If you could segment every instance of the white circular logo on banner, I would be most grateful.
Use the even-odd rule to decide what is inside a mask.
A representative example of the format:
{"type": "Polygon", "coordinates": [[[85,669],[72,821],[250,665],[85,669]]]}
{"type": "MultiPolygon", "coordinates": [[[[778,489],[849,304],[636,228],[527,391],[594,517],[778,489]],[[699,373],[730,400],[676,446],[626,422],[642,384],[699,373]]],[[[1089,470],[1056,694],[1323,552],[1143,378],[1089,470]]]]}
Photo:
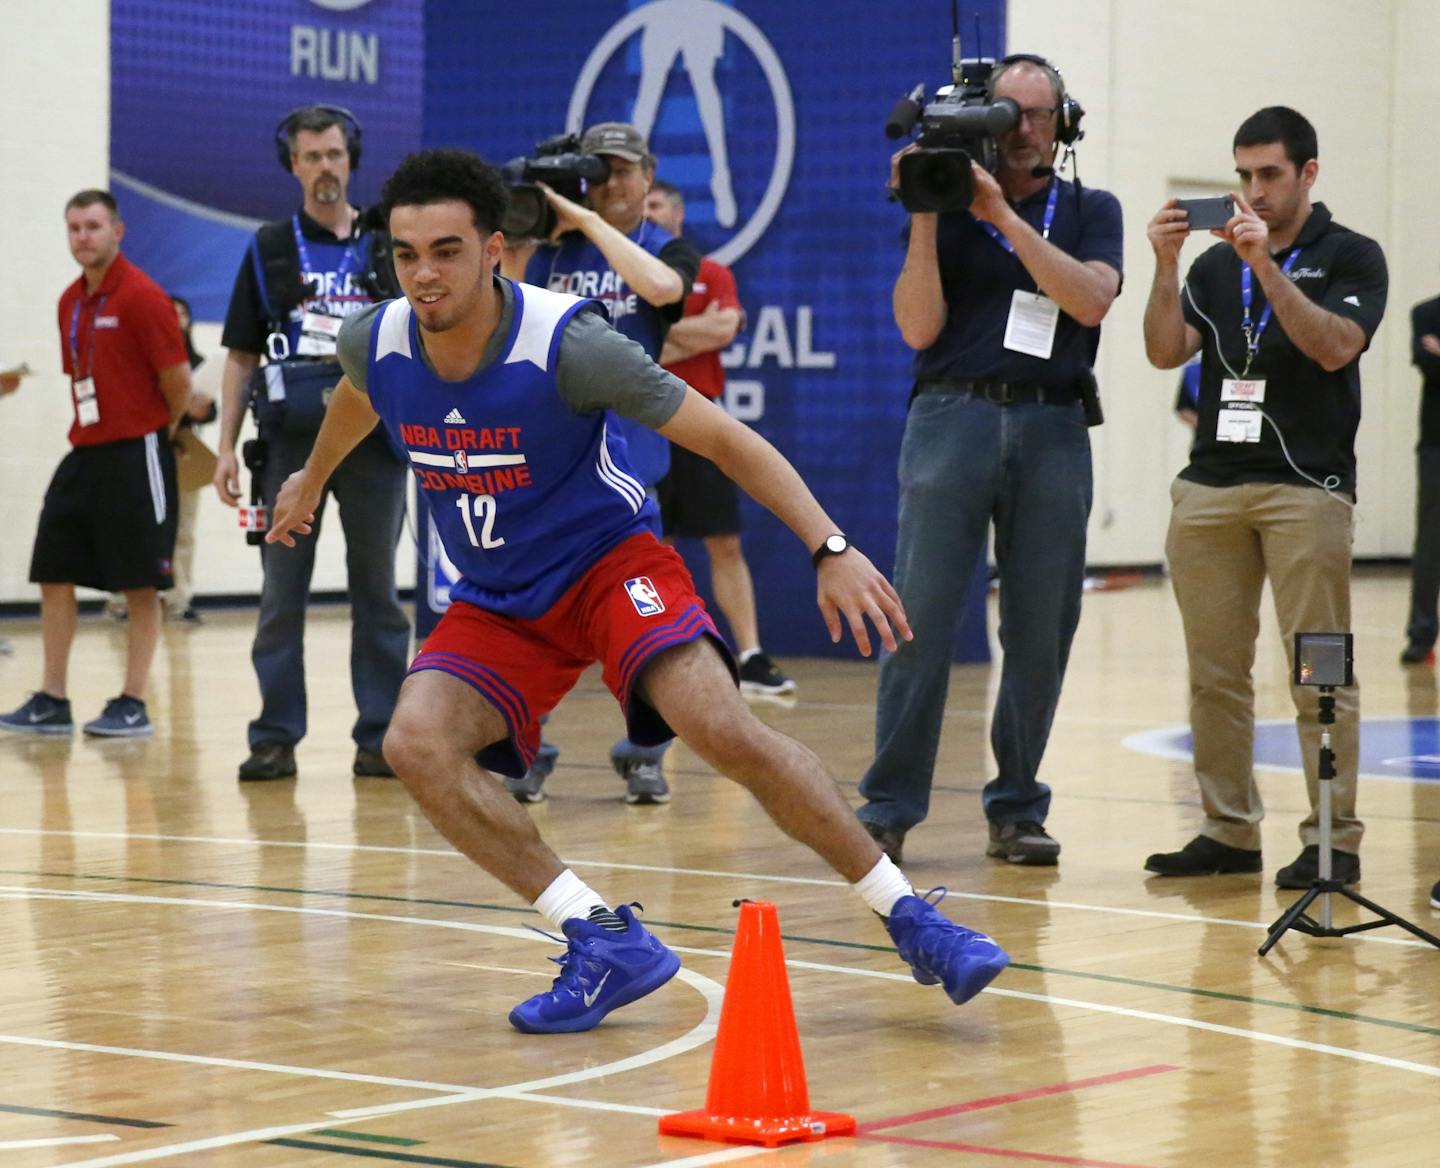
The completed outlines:
{"type": "Polygon", "coordinates": [[[793,166],[796,135],[795,109],[787,76],[772,45],[751,19],[717,0],[653,0],[627,13],[603,35],[586,59],[572,91],[566,122],[567,132],[582,132],[593,90],[604,67],[636,33],[642,34],[640,87],[632,120],[648,140],[655,125],[666,79],[673,65],[683,58],[711,153],[711,187],[718,225],[730,228],[739,217],[730,183],[726,127],[714,75],[726,30],[734,34],[757,60],[768,85],[776,117],[777,140],[771,174],[755,213],[710,254],[718,263],[733,264],[755,244],[778,212],[793,166]]]}
{"type": "Polygon", "coordinates": [[[311,3],[326,10],[338,12],[346,12],[358,9],[372,2],[372,0],[310,0],[311,3]]]}

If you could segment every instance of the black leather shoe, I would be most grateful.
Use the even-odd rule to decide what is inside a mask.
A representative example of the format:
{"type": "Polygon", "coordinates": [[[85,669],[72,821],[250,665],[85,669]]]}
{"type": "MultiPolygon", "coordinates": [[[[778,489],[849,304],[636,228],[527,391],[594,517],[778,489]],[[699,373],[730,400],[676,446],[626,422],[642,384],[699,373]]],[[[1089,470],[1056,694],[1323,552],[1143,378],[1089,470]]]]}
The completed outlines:
{"type": "Polygon", "coordinates": [[[238,777],[239,781],[256,781],[280,779],[296,776],[297,770],[294,757],[294,745],[289,743],[271,741],[258,743],[252,749],[251,755],[239,766],[238,777]]]}
{"type": "Polygon", "coordinates": [[[381,751],[357,746],[352,769],[355,777],[370,777],[393,778],[397,776],[385,759],[381,751]]]}
{"type": "Polygon", "coordinates": [[[1152,854],[1145,862],[1145,870],[1163,876],[1204,876],[1232,873],[1259,873],[1262,869],[1262,851],[1234,848],[1204,836],[1197,836],[1177,852],[1152,854]]]}
{"type": "Polygon", "coordinates": [[[904,842],[906,834],[905,830],[886,827],[862,819],[862,825],[895,865],[901,863],[904,842]]]}
{"type": "MultiPolygon", "coordinates": [[[[1293,863],[1277,871],[1275,881],[1277,887],[1288,889],[1308,889],[1319,877],[1319,845],[1306,845],[1293,863]]],[[[1354,885],[1360,883],[1361,873],[1359,855],[1338,849],[1331,849],[1331,878],[1345,885],[1354,885]]]]}
{"type": "Polygon", "coordinates": [[[1410,642],[1402,652],[1400,656],[1400,663],[1404,665],[1429,664],[1434,664],[1435,660],[1433,646],[1410,642]]]}
{"type": "Polygon", "coordinates": [[[1430,904],[1434,909],[1440,909],[1440,881],[1431,889],[1430,900],[1430,904]]]}

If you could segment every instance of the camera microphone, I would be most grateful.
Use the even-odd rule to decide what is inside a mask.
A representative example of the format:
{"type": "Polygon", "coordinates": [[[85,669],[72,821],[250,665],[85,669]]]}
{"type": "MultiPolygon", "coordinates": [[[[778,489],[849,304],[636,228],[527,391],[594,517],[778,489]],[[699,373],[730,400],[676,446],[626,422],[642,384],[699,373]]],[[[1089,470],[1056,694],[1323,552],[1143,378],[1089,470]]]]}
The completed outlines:
{"type": "Polygon", "coordinates": [[[888,138],[895,139],[908,135],[923,111],[924,93],[924,86],[921,82],[910,93],[896,103],[891,112],[885,126],[885,132],[888,138]]]}

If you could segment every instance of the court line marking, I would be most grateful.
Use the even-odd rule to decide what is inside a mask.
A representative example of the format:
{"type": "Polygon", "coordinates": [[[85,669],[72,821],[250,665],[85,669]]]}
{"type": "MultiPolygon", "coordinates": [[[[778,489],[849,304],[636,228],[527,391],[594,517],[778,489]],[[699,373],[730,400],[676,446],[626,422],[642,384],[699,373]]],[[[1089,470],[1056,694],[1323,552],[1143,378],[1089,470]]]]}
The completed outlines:
{"type": "MultiPolygon", "coordinates": [[[[431,855],[464,860],[463,856],[450,849],[426,849],[311,841],[284,841],[214,837],[197,837],[19,828],[0,828],[0,835],[51,836],[207,844],[254,847],[307,848],[367,852],[431,855]]],[[[949,897],[971,901],[1068,910],[1194,924],[1232,926],[1268,932],[1273,921],[1253,921],[1038,898],[1014,897],[949,890],[949,897]]],[[[850,888],[844,880],[796,877],[753,873],[561,858],[569,866],[665,875],[677,875],[814,887],[850,888]]],[[[1359,933],[1350,940],[1421,949],[1434,948],[1423,941],[1359,933]]],[[[429,900],[459,907],[489,907],[466,902],[429,900]]],[[[146,877],[114,876],[106,879],[144,881],[146,877]]],[[[324,890],[275,889],[281,891],[313,894],[324,890]]],[[[99,877],[65,874],[66,878],[95,879],[99,877]]],[[[518,912],[527,910],[496,905],[496,909],[518,912]]],[[[399,903],[415,903],[408,898],[388,897],[399,903]]],[[[189,881],[189,886],[203,885],[207,882],[189,881]]],[[[234,885],[242,889],[262,886],[234,885]]]]}
{"type": "Polygon", "coordinates": [[[91,1144],[118,1141],[120,1137],[113,1134],[96,1134],[92,1135],[0,1141],[0,1150],[15,1150],[91,1144]]]}
{"type": "Polygon", "coordinates": [[[856,1137],[868,1141],[890,1143],[905,1146],[919,1147],[1064,1165],[1074,1168],[1143,1168],[1135,1164],[1090,1159],[1086,1158],[948,1141],[889,1135],[862,1135],[856,1137]]]}
{"type": "Polygon", "coordinates": [[[857,1125],[857,1135],[889,1128],[911,1125],[949,1116],[997,1107],[1038,1098],[1073,1092],[1092,1087],[1110,1085],[1179,1070],[1179,1066],[1168,1064],[1156,1064],[1137,1068],[973,1100],[961,1103],[870,1122],[857,1125]]]}

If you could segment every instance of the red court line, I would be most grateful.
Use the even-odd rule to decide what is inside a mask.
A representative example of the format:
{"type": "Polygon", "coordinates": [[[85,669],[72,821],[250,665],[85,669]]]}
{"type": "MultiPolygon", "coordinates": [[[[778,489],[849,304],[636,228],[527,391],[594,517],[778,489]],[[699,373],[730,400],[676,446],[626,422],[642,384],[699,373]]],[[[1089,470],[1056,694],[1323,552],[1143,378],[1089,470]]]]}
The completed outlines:
{"type": "MultiPolygon", "coordinates": [[[[934,1119],[1077,1090],[1089,1087],[1126,1081],[1181,1069],[1174,1065],[1159,1064],[1100,1076],[974,1100],[960,1104],[859,1124],[856,1129],[857,1135],[889,1128],[908,1125],[934,1119]]],[[[1062,1159],[1058,1162],[1081,1164],[1089,1161],[1062,1159]]]]}
{"type": "Polygon", "coordinates": [[[938,1149],[1072,1166],[1076,1168],[1142,1168],[1137,1165],[1075,1157],[953,1142],[888,1135],[859,1135],[862,1139],[903,1145],[938,1149]]]}

